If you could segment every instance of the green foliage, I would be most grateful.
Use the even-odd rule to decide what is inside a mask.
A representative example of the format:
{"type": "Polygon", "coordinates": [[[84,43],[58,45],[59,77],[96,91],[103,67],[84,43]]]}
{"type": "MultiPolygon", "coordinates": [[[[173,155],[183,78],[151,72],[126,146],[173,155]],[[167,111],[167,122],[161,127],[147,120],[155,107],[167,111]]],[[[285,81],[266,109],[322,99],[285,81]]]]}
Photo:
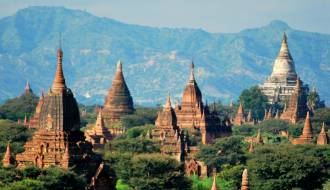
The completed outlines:
{"type": "Polygon", "coordinates": [[[116,189],[119,190],[132,190],[132,188],[121,180],[118,180],[116,184],[116,189]]]}
{"type": "Polygon", "coordinates": [[[223,166],[222,164],[220,175],[219,173],[220,178],[226,181],[227,183],[228,189],[234,189],[232,190],[239,189],[240,189],[241,185],[242,171],[244,170],[245,166],[241,164],[240,164],[233,166],[225,164],[223,166]]]}
{"type": "Polygon", "coordinates": [[[307,97],[307,104],[309,109],[313,112],[317,109],[320,108],[324,108],[325,106],[324,100],[323,102],[322,100],[321,102],[320,97],[316,90],[311,90],[313,91],[310,91],[307,97]]]}
{"type": "Polygon", "coordinates": [[[181,165],[175,160],[166,156],[158,154],[142,154],[136,156],[132,158],[132,171],[131,176],[128,182],[130,185],[136,189],[148,189],[152,190],[165,189],[190,189],[191,185],[190,181],[184,176],[183,165],[181,165]]]}
{"type": "Polygon", "coordinates": [[[135,114],[124,116],[121,120],[122,123],[125,128],[129,128],[137,126],[141,126],[149,124],[154,124],[155,120],[156,120],[158,108],[157,108],[138,107],[137,107],[134,113],[135,114]]]}
{"type": "Polygon", "coordinates": [[[8,187],[0,188],[3,190],[45,190],[45,183],[41,181],[32,179],[22,179],[24,180],[14,182],[7,186],[8,187]]]}
{"type": "Polygon", "coordinates": [[[13,99],[7,100],[4,104],[0,106],[0,115],[2,119],[8,119],[16,121],[19,119],[23,120],[26,114],[29,119],[33,114],[35,110],[35,108],[38,102],[38,97],[33,94],[29,93],[31,94],[24,94],[20,96],[13,99]]]}
{"type": "Polygon", "coordinates": [[[253,112],[253,114],[256,118],[261,119],[262,119],[264,115],[264,111],[267,107],[267,102],[268,102],[267,98],[263,93],[258,86],[253,86],[253,87],[243,90],[240,96],[239,95],[239,100],[243,105],[246,111],[250,108],[253,112]]]}
{"type": "Polygon", "coordinates": [[[204,162],[204,163],[212,168],[217,168],[217,170],[220,170],[221,165],[224,164],[234,165],[237,164],[243,164],[245,163],[247,158],[246,157],[244,153],[246,148],[242,141],[242,137],[234,136],[230,137],[222,138],[218,140],[214,143],[214,144],[202,146],[200,150],[197,154],[196,157],[204,162]]]}
{"type": "Polygon", "coordinates": [[[249,170],[251,189],[258,189],[262,190],[275,189],[290,189],[294,188],[311,189],[320,188],[325,181],[329,178],[330,160],[330,147],[326,146],[306,145],[279,145],[275,146],[265,145],[256,149],[255,153],[251,155],[251,159],[247,162],[249,170]]]}
{"type": "Polygon", "coordinates": [[[134,139],[118,139],[108,142],[110,143],[106,146],[108,147],[107,149],[111,151],[127,152],[138,153],[147,153],[160,152],[160,150],[158,146],[152,141],[148,139],[142,139],[138,138],[136,139],[132,138],[134,139]]]}
{"type": "Polygon", "coordinates": [[[38,189],[47,190],[60,190],[64,189],[69,190],[77,190],[81,189],[81,190],[85,189],[86,185],[86,181],[83,177],[78,175],[71,171],[67,171],[57,167],[51,167],[43,170],[33,167],[29,167],[22,170],[17,169],[13,168],[0,168],[0,189],[9,190],[14,190],[18,189],[25,190],[40,190],[38,189]]]}
{"type": "Polygon", "coordinates": [[[330,126],[330,108],[320,108],[322,109],[317,109],[314,113],[312,119],[311,119],[313,123],[318,123],[320,127],[322,125],[320,124],[324,121],[327,126],[330,126]]]}
{"type": "Polygon", "coordinates": [[[29,130],[27,127],[19,125],[15,122],[8,120],[0,120],[0,155],[2,158],[2,154],[5,152],[6,148],[8,142],[11,142],[11,149],[13,154],[15,154],[24,150],[23,146],[28,139],[32,137],[33,130],[29,130]]]}
{"type": "Polygon", "coordinates": [[[81,190],[85,189],[86,185],[86,182],[84,178],[80,176],[71,171],[65,171],[59,168],[55,167],[51,167],[46,169],[42,171],[41,175],[39,175],[37,179],[45,183],[44,184],[45,189],[60,190],[64,189],[69,190],[77,190],[81,189],[81,190]]]}
{"type": "MultiPolygon", "coordinates": [[[[193,183],[192,190],[210,190],[212,186],[213,182],[213,177],[209,177],[209,178],[202,179],[197,176],[193,175],[195,176],[191,176],[190,179],[191,179],[193,183]]],[[[218,189],[225,190],[237,190],[232,187],[225,181],[217,176],[216,182],[217,186],[218,189]]]]}
{"type": "Polygon", "coordinates": [[[121,138],[127,138],[125,139],[135,138],[143,136],[147,136],[146,135],[150,129],[151,131],[155,126],[152,124],[146,124],[148,125],[133,127],[127,130],[125,134],[120,137],[121,138]]]}

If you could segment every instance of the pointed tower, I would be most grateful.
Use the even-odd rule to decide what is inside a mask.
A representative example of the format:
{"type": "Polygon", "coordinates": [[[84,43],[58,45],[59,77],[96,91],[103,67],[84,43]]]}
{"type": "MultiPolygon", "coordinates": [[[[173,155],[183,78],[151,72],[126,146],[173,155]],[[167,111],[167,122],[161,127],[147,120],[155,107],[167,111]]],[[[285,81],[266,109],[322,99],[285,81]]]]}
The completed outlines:
{"type": "Polygon", "coordinates": [[[103,109],[102,114],[104,118],[105,124],[110,127],[111,127],[113,123],[119,122],[121,117],[126,115],[131,114],[134,112],[133,101],[128,88],[125,81],[122,69],[122,62],[119,60],[117,63],[116,73],[112,82],[112,85],[105,100],[104,108],[103,109]]]}
{"type": "Polygon", "coordinates": [[[4,157],[2,161],[3,167],[7,167],[14,164],[13,163],[14,160],[11,154],[10,142],[9,144],[8,142],[6,149],[6,154],[5,152],[4,157]]]}
{"type": "Polygon", "coordinates": [[[238,109],[237,112],[237,113],[234,120],[234,125],[241,126],[245,121],[244,111],[241,101],[238,109]]]}
{"type": "Polygon", "coordinates": [[[213,176],[213,181],[212,185],[211,190],[217,190],[216,179],[216,175],[213,176]]]}
{"type": "Polygon", "coordinates": [[[194,74],[194,64],[192,61],[191,66],[191,68],[189,80],[185,88],[182,99],[182,109],[190,109],[195,107],[198,106],[200,107],[202,104],[202,94],[196,82],[194,74]]]}
{"type": "Polygon", "coordinates": [[[259,129],[256,137],[254,138],[253,142],[260,144],[261,144],[265,143],[263,142],[263,138],[262,138],[260,129],[259,129]]]}
{"type": "Polygon", "coordinates": [[[251,109],[250,108],[248,114],[247,118],[247,122],[253,122],[253,117],[251,109]]]}
{"type": "Polygon", "coordinates": [[[249,190],[249,186],[248,175],[248,170],[246,169],[244,169],[242,176],[241,190],[249,190]]]}
{"type": "Polygon", "coordinates": [[[285,111],[282,114],[280,118],[287,121],[292,123],[296,123],[299,119],[301,119],[305,117],[308,110],[307,103],[307,95],[302,88],[301,80],[298,78],[297,77],[296,84],[294,90],[290,98],[289,104],[285,111]]]}
{"type": "Polygon", "coordinates": [[[29,81],[27,81],[24,91],[25,94],[32,94],[33,92],[30,86],[30,85],[29,81]]]}
{"type": "MultiPolygon", "coordinates": [[[[270,104],[274,104],[276,103],[283,104],[289,100],[291,95],[294,91],[295,84],[297,79],[297,75],[294,62],[288,47],[287,35],[284,32],[282,39],[280,50],[277,57],[274,62],[273,69],[271,74],[265,82],[260,87],[262,91],[267,97],[270,104]]],[[[303,86],[303,90],[307,93],[308,91],[308,85],[303,86]]]]}
{"type": "Polygon", "coordinates": [[[39,121],[42,105],[43,107],[44,99],[44,94],[45,93],[41,92],[41,95],[40,95],[38,103],[35,110],[35,114],[33,116],[30,120],[29,123],[29,127],[32,128],[38,128],[39,126],[39,121]]]}
{"type": "Polygon", "coordinates": [[[319,135],[317,139],[317,144],[320,145],[327,145],[328,143],[328,136],[325,130],[325,124],[324,121],[319,135]]]}
{"type": "Polygon", "coordinates": [[[97,118],[96,122],[94,126],[85,130],[85,133],[86,141],[88,141],[92,144],[94,148],[99,148],[104,147],[105,143],[111,140],[113,138],[109,129],[105,127],[105,125],[102,114],[102,110],[100,110],[98,115],[97,118]]]}
{"type": "Polygon", "coordinates": [[[310,120],[310,115],[308,111],[307,113],[304,126],[302,133],[299,138],[293,139],[292,142],[294,144],[311,144],[313,139],[313,137],[312,128],[310,120]]]}
{"type": "Polygon", "coordinates": [[[26,113],[24,119],[24,124],[23,122],[24,126],[28,126],[29,124],[28,119],[26,113]]]}
{"type": "Polygon", "coordinates": [[[63,53],[61,47],[57,50],[57,68],[51,90],[48,93],[43,99],[43,103],[40,109],[38,129],[33,135],[31,140],[27,141],[24,147],[25,151],[16,155],[16,160],[19,168],[23,168],[27,166],[35,166],[41,168],[45,168],[54,165],[61,166],[66,163],[62,163],[62,158],[66,156],[66,148],[70,151],[69,155],[70,159],[69,166],[64,167],[67,168],[73,166],[77,169],[85,169],[88,167],[92,168],[98,166],[96,156],[92,151],[90,143],[86,142],[84,136],[83,132],[80,131],[80,116],[78,106],[73,94],[70,89],[66,86],[62,66],[63,53]]]}

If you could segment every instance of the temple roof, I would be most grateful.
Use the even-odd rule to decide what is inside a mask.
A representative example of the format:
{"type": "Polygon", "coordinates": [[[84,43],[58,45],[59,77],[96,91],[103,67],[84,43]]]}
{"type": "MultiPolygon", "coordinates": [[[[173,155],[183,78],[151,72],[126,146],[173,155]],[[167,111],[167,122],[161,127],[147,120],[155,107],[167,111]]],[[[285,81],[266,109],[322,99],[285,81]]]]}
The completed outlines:
{"type": "Polygon", "coordinates": [[[191,66],[191,70],[189,80],[186,86],[183,94],[182,103],[195,104],[195,103],[199,104],[202,103],[202,94],[195,80],[194,73],[194,64],[192,61],[191,66]]]}
{"type": "Polygon", "coordinates": [[[117,63],[115,76],[112,82],[112,86],[109,91],[105,102],[104,107],[107,107],[117,105],[128,105],[129,107],[133,107],[133,101],[128,88],[125,81],[122,70],[122,62],[119,60],[117,63]]]}
{"type": "Polygon", "coordinates": [[[273,70],[271,76],[272,77],[295,77],[293,78],[297,77],[297,74],[296,74],[294,62],[290,53],[287,42],[287,37],[285,33],[283,35],[282,42],[281,46],[280,51],[274,63],[273,70]]]}

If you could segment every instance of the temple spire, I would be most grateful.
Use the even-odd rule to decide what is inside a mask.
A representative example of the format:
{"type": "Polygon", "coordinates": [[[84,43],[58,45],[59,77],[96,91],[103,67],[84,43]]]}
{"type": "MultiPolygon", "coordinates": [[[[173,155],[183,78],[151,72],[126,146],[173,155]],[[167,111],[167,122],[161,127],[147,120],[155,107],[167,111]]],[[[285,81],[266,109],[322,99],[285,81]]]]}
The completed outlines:
{"type": "Polygon", "coordinates": [[[216,176],[214,173],[213,179],[213,183],[211,189],[212,190],[217,190],[216,180],[216,176]]]}
{"type": "Polygon", "coordinates": [[[120,60],[118,60],[116,70],[116,72],[122,72],[122,61],[120,60]]]}
{"type": "Polygon", "coordinates": [[[302,136],[306,137],[307,138],[312,139],[312,129],[310,119],[310,114],[308,111],[307,113],[304,126],[302,136]]]}
{"type": "Polygon", "coordinates": [[[195,82],[194,71],[194,64],[192,60],[191,65],[191,71],[189,79],[189,82],[195,82]]]}
{"type": "Polygon", "coordinates": [[[52,92],[58,93],[63,91],[66,87],[65,80],[62,67],[63,51],[62,52],[61,38],[59,44],[59,49],[57,51],[57,68],[54,80],[52,87],[52,92]]]}
{"type": "Polygon", "coordinates": [[[171,103],[171,99],[169,91],[168,94],[167,99],[165,105],[165,109],[171,109],[172,108],[171,103]]]}
{"type": "Polygon", "coordinates": [[[249,190],[248,174],[248,170],[246,169],[245,168],[242,175],[242,179],[241,190],[249,190]]]}
{"type": "Polygon", "coordinates": [[[8,166],[12,165],[13,157],[12,159],[11,152],[10,143],[8,143],[6,149],[6,154],[5,152],[4,157],[2,161],[4,167],[8,167],[8,166]]]}
{"type": "Polygon", "coordinates": [[[286,33],[284,32],[282,39],[281,47],[279,55],[280,56],[291,58],[291,56],[288,48],[287,37],[286,33]]]}
{"type": "Polygon", "coordinates": [[[105,125],[102,115],[102,109],[99,109],[99,111],[95,125],[95,128],[98,129],[102,129],[106,126],[105,125]]]}
{"type": "Polygon", "coordinates": [[[317,139],[317,144],[320,145],[324,145],[328,144],[328,136],[325,130],[325,124],[324,121],[321,129],[321,130],[317,139]]]}
{"type": "Polygon", "coordinates": [[[26,85],[24,91],[25,89],[25,94],[27,94],[32,93],[32,89],[31,89],[29,81],[27,81],[26,85]]]}

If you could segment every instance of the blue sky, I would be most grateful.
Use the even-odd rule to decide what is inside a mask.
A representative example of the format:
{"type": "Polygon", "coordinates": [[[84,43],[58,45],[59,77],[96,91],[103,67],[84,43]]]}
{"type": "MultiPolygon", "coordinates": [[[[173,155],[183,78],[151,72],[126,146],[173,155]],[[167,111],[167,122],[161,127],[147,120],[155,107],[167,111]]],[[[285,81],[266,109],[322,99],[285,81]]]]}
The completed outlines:
{"type": "Polygon", "coordinates": [[[19,9],[35,5],[62,6],[70,8],[85,10],[95,15],[99,16],[112,18],[127,23],[163,27],[174,27],[201,28],[207,31],[214,32],[237,32],[243,29],[256,27],[265,25],[272,20],[282,20],[288,23],[291,27],[302,30],[330,34],[330,0],[98,0],[100,1],[92,0],[0,0],[0,17],[8,16],[13,14],[19,9]]]}

